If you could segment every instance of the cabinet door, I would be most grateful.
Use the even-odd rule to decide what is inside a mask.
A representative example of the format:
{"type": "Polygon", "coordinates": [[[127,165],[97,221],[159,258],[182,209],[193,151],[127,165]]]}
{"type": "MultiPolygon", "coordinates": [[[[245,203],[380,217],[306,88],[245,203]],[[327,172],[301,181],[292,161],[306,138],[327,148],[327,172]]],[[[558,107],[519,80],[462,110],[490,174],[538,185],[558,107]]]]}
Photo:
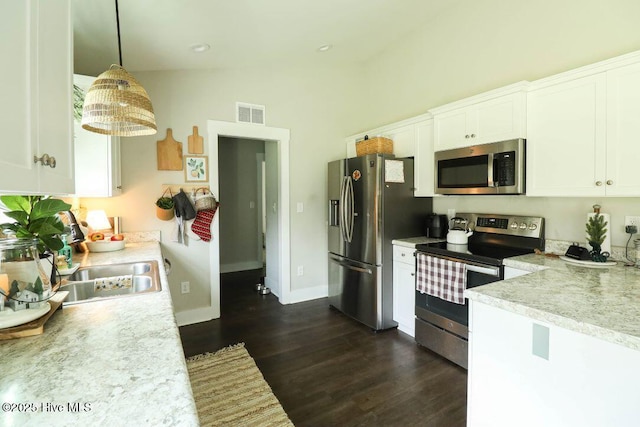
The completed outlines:
{"type": "Polygon", "coordinates": [[[37,2],[25,1],[5,1],[2,5],[2,12],[5,17],[0,28],[0,52],[4,65],[0,70],[0,79],[3,83],[0,87],[0,127],[4,136],[0,141],[1,154],[0,159],[0,192],[34,192],[38,190],[38,176],[36,167],[33,162],[32,137],[36,130],[35,114],[33,114],[30,95],[35,88],[36,70],[34,65],[37,58],[30,53],[36,52],[34,35],[37,21],[37,2]]]}
{"type": "Polygon", "coordinates": [[[396,157],[411,157],[415,155],[415,146],[416,144],[415,125],[409,125],[396,128],[392,128],[382,134],[387,137],[393,140],[393,152],[396,157]]]}
{"type": "Polygon", "coordinates": [[[411,336],[415,336],[415,266],[414,249],[407,248],[394,245],[393,280],[393,320],[399,323],[397,328],[411,336]]]}
{"type": "Polygon", "coordinates": [[[57,1],[40,1],[38,15],[37,49],[38,55],[37,69],[38,93],[36,104],[38,113],[37,155],[41,156],[46,153],[56,158],[56,167],[38,166],[40,174],[40,192],[50,194],[70,194],[74,192],[74,160],[72,137],[73,133],[72,112],[72,81],[73,77],[72,58],[72,34],[70,0],[59,0],[57,1]]]}
{"type": "Polygon", "coordinates": [[[432,119],[417,123],[415,126],[416,142],[415,165],[414,177],[415,189],[414,195],[418,197],[429,197],[434,195],[434,182],[435,178],[434,165],[433,128],[433,120],[432,119]]]}
{"type": "Polygon", "coordinates": [[[640,156],[640,64],[635,64],[607,72],[607,142],[606,191],[608,196],[640,196],[640,180],[637,169],[640,156]]]}
{"type": "Polygon", "coordinates": [[[71,119],[72,39],[70,0],[50,1],[25,0],[17,2],[3,2],[3,15],[11,18],[5,20],[0,31],[0,53],[7,64],[0,72],[0,78],[4,83],[0,89],[2,104],[0,108],[0,125],[4,137],[0,145],[2,152],[0,163],[2,170],[0,178],[0,192],[66,194],[73,192],[73,164],[71,119]],[[46,154],[56,158],[55,168],[34,164],[33,157],[46,154]]]}
{"type": "Polygon", "coordinates": [[[605,194],[605,161],[606,79],[603,73],[531,91],[528,95],[527,106],[527,196],[600,196],[605,194]]]}
{"type": "Polygon", "coordinates": [[[501,141],[518,138],[524,138],[526,135],[526,120],[525,116],[526,102],[526,97],[525,93],[515,93],[476,104],[475,109],[475,128],[468,127],[468,131],[471,135],[475,135],[475,143],[481,144],[501,141]]]}
{"type": "Polygon", "coordinates": [[[467,146],[474,144],[469,140],[471,136],[467,134],[467,115],[469,110],[466,108],[461,108],[444,113],[434,115],[434,141],[435,151],[439,151],[467,146]]]}

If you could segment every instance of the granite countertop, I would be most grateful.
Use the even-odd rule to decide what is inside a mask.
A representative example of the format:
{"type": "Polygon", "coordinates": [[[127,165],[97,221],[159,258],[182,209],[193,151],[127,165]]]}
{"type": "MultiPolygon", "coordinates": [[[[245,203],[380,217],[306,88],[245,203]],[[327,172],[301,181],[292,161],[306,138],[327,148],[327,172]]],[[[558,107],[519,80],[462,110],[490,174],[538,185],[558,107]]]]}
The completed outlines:
{"type": "Polygon", "coordinates": [[[443,241],[446,239],[436,238],[431,238],[423,236],[419,236],[417,237],[412,237],[408,238],[396,239],[392,240],[392,244],[395,245],[411,248],[415,248],[417,244],[421,244],[439,242],[443,241]]]}
{"type": "Polygon", "coordinates": [[[544,322],[625,346],[634,349],[640,349],[640,269],[626,266],[621,262],[611,268],[589,268],[541,255],[532,254],[504,259],[505,266],[530,271],[529,274],[467,290],[465,294],[471,301],[478,301],[544,322]]]}
{"type": "Polygon", "coordinates": [[[80,425],[195,426],[199,424],[173,308],[159,242],[140,243],[127,243],[125,249],[117,252],[76,254],[73,259],[84,266],[148,260],[155,260],[159,263],[162,288],[160,292],[67,306],[53,314],[46,324],[42,335],[0,342],[0,355],[2,362],[0,390],[4,410],[0,414],[0,426],[38,425],[61,426],[80,425]]]}

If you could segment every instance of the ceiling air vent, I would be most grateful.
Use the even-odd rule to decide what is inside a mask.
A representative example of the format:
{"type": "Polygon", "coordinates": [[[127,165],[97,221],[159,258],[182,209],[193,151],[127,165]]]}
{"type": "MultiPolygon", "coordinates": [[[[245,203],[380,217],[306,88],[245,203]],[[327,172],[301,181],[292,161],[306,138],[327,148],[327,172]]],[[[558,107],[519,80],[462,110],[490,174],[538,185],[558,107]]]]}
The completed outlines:
{"type": "Polygon", "coordinates": [[[265,125],[265,106],[238,102],[236,104],[236,121],[242,123],[250,123],[254,124],[265,125]]]}

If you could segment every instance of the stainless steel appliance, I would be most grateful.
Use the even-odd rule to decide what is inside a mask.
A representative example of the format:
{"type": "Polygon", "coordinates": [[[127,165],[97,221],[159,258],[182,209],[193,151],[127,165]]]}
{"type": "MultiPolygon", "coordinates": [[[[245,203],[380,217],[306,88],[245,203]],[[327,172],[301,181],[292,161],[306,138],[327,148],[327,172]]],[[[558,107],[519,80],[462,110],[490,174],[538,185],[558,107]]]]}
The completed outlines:
{"type": "MultiPolygon", "coordinates": [[[[459,213],[458,217],[465,218],[469,224],[474,224],[474,233],[469,237],[468,245],[457,245],[445,242],[416,245],[418,258],[423,254],[466,264],[466,288],[471,288],[504,279],[504,258],[531,253],[536,249],[544,250],[544,218],[538,217],[510,216],[487,214],[459,213]]],[[[415,338],[418,344],[428,348],[467,369],[468,333],[468,300],[462,305],[446,301],[437,297],[422,293],[416,290],[415,323],[415,338]]]]}
{"type": "Polygon", "coordinates": [[[328,232],[329,266],[329,304],[351,317],[376,330],[387,329],[398,325],[392,318],[392,239],[422,235],[424,231],[424,217],[432,210],[432,198],[414,198],[414,179],[413,158],[396,159],[391,155],[372,154],[365,156],[330,162],[328,168],[329,223],[328,232]]]}
{"type": "Polygon", "coordinates": [[[439,151],[434,154],[435,166],[436,194],[525,194],[525,139],[514,139],[505,141],[449,150],[439,151]]]}

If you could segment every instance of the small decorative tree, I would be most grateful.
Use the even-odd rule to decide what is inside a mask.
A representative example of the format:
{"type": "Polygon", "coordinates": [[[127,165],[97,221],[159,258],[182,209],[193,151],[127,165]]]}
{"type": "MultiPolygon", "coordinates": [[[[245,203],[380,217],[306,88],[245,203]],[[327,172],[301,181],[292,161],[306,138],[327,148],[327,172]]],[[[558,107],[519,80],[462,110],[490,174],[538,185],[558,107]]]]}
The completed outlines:
{"type": "Polygon", "coordinates": [[[603,216],[597,211],[596,214],[588,219],[586,226],[586,230],[588,241],[592,248],[591,254],[593,261],[600,262],[605,262],[608,258],[601,254],[601,246],[606,237],[608,222],[605,221],[603,216]]]}

